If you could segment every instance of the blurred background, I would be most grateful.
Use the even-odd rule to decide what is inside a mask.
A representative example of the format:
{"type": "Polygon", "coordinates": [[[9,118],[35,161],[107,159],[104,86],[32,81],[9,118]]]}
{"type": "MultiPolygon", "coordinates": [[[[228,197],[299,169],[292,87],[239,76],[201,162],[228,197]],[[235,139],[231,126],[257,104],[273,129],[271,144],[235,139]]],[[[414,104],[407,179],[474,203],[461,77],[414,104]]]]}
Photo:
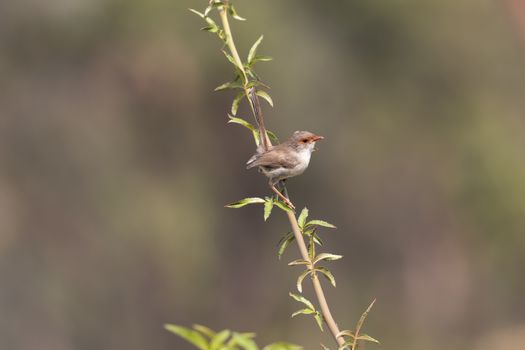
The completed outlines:
{"type": "MultiPolygon", "coordinates": [[[[186,8],[204,9],[206,1],[174,0],[10,0],[0,3],[0,344],[2,350],[129,349],[192,349],[189,345],[163,329],[164,322],[257,332],[260,345],[283,339],[317,350],[320,342],[335,347],[327,333],[319,333],[311,317],[288,318],[300,306],[288,297],[299,270],[285,266],[299,254],[293,245],[279,262],[275,246],[289,226],[279,210],[264,224],[260,205],[231,211],[222,205],[245,197],[268,195],[266,180],[255,171],[246,171],[244,164],[254,150],[252,138],[241,126],[225,124],[233,92],[213,93],[213,88],[233,77],[215,36],[199,31],[203,22],[186,8]]],[[[272,63],[260,63],[257,71],[270,86],[276,108],[264,108],[268,127],[284,139],[299,128],[325,135],[306,173],[287,184],[296,206],[309,205],[311,216],[335,223],[340,229],[323,233],[326,250],[346,257],[330,266],[338,281],[338,288],[325,287],[334,315],[342,328],[350,328],[373,298],[378,299],[364,330],[383,342],[379,349],[523,349],[525,334],[525,10],[521,0],[238,1],[235,8],[249,21],[231,24],[243,57],[260,34],[266,35],[259,52],[276,58],[272,63]]],[[[245,106],[239,114],[250,119],[245,106]]]]}

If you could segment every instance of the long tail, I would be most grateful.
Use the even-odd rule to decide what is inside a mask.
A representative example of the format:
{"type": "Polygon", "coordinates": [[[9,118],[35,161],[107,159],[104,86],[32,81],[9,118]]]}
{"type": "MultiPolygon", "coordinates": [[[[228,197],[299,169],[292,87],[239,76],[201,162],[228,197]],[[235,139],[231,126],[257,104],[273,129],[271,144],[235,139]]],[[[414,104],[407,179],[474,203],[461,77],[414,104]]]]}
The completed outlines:
{"type": "Polygon", "coordinates": [[[268,151],[272,145],[270,141],[266,132],[263,115],[258,96],[257,97],[256,91],[254,87],[252,87],[249,92],[250,103],[253,107],[255,118],[258,125],[259,131],[259,138],[264,149],[264,151],[268,151]]]}

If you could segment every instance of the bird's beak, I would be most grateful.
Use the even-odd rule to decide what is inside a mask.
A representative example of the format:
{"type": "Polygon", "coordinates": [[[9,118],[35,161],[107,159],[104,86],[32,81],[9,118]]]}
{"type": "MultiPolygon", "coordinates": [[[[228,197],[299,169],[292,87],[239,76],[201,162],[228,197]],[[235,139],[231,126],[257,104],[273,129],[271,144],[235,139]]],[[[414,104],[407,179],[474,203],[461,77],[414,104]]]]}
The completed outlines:
{"type": "Polygon", "coordinates": [[[314,142],[324,139],[324,138],[325,137],[321,136],[315,135],[317,136],[312,137],[312,141],[314,142]]]}

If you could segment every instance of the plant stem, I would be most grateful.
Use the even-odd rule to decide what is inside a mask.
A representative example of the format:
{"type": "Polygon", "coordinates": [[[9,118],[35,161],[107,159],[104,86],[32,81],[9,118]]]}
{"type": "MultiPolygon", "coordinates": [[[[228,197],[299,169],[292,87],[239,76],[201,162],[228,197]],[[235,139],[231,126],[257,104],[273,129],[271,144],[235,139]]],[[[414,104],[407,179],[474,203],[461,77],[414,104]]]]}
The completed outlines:
{"type": "Polygon", "coordinates": [[[218,8],[221,20],[223,25],[223,29],[226,37],[226,43],[234,60],[238,67],[243,73],[243,84],[245,87],[245,91],[248,96],[248,92],[246,88],[247,81],[248,81],[246,73],[244,69],[243,63],[239,55],[235,45],[233,39],[228,19],[228,15],[226,10],[224,6],[218,8]]]}
{"type": "Polygon", "coordinates": [[[226,43],[237,66],[242,73],[244,91],[252,112],[259,128],[259,139],[266,152],[272,144],[267,135],[258,98],[255,92],[255,88],[250,88],[248,85],[248,78],[242,61],[234,43],[228,19],[228,15],[226,8],[228,2],[224,0],[225,6],[220,6],[218,9],[226,38],[226,43]]]}
{"type": "MultiPolygon", "coordinates": [[[[311,274],[311,278],[315,293],[319,303],[324,320],[337,343],[340,347],[344,342],[344,337],[336,337],[340,331],[338,326],[333,317],[330,310],[319,279],[315,272],[311,274]]],[[[302,257],[305,260],[310,262],[308,268],[312,270],[313,268],[303,236],[298,224],[297,219],[294,213],[290,211],[287,213],[289,221],[302,257]]]]}
{"type": "MultiPolygon", "coordinates": [[[[272,145],[266,134],[263,121],[262,115],[257,105],[258,101],[255,93],[255,89],[247,86],[248,81],[246,72],[235,45],[228,19],[228,15],[226,10],[227,2],[225,2],[225,5],[218,8],[224,31],[226,38],[226,43],[232,56],[243,75],[243,82],[245,93],[255,118],[258,123],[262,127],[260,135],[260,140],[266,151],[272,145]]],[[[337,324],[334,319],[329,308],[326,298],[317,274],[313,272],[311,278],[314,289],[321,311],[324,320],[338,345],[341,346],[344,342],[344,337],[336,337],[340,331],[337,324]]],[[[313,270],[313,265],[309,256],[302,232],[299,227],[297,219],[294,212],[288,211],[287,215],[299,249],[303,259],[309,262],[308,269],[313,270]]]]}

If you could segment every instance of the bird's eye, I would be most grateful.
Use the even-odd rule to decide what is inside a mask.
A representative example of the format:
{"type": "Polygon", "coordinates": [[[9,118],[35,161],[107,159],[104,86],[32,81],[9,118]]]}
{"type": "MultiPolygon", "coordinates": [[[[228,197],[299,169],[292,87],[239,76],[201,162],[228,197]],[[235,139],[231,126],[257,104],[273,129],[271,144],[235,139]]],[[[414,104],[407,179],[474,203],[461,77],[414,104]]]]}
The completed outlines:
{"type": "Polygon", "coordinates": [[[303,143],[307,143],[308,141],[308,139],[306,138],[304,139],[302,139],[301,142],[303,143]]]}

